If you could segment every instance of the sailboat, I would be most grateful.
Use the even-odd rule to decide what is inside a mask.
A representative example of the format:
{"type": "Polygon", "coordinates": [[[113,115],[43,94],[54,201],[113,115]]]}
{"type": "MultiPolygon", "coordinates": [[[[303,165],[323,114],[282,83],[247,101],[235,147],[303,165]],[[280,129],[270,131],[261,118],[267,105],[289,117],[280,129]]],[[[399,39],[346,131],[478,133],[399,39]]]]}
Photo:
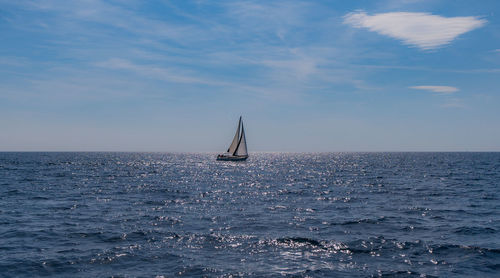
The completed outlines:
{"type": "Polygon", "coordinates": [[[231,144],[226,152],[217,156],[217,160],[228,161],[245,161],[248,157],[247,147],[245,134],[242,119],[242,117],[240,116],[237,130],[235,135],[231,144]]]}

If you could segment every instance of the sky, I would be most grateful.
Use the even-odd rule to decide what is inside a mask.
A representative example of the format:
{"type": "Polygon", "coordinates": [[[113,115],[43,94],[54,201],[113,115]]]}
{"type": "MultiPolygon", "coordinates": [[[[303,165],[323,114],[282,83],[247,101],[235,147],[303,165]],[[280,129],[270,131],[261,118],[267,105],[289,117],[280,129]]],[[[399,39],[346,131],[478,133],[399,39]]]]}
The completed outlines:
{"type": "Polygon", "coordinates": [[[380,151],[500,151],[500,2],[495,0],[473,1],[408,0],[364,1],[177,1],[92,0],[78,1],[54,0],[22,1],[0,0],[0,151],[114,151],[223,152],[232,141],[239,115],[243,116],[249,151],[305,152],[380,151]]]}

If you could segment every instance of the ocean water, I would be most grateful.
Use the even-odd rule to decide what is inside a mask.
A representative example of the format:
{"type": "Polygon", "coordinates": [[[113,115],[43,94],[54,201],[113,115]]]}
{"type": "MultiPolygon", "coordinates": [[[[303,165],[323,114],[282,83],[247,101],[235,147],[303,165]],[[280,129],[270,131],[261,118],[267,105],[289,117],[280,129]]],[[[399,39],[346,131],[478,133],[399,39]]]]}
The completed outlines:
{"type": "Polygon", "coordinates": [[[217,162],[213,154],[123,153],[0,153],[0,277],[26,277],[43,276],[66,277],[387,277],[500,277],[500,153],[331,153],[301,154],[255,153],[245,162],[217,162]]]}

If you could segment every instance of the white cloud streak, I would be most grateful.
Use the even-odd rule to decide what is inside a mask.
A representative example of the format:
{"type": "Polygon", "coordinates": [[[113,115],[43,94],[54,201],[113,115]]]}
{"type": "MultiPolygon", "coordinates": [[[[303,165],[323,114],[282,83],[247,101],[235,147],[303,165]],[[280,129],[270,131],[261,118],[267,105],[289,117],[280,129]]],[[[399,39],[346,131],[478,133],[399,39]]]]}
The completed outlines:
{"type": "Polygon", "coordinates": [[[453,98],[451,99],[450,99],[445,103],[441,106],[443,107],[448,108],[464,108],[466,107],[463,103],[461,99],[453,98]]]}
{"type": "Polygon", "coordinates": [[[191,77],[186,74],[185,75],[177,73],[173,70],[152,65],[141,65],[135,64],[128,60],[116,58],[114,58],[101,62],[95,63],[96,66],[109,69],[116,70],[125,70],[132,71],[137,73],[148,77],[152,77],[163,80],[168,81],[180,83],[203,84],[209,84],[212,82],[197,78],[191,77]]]}
{"type": "Polygon", "coordinates": [[[417,47],[423,50],[435,49],[443,46],[451,42],[460,35],[480,27],[484,25],[487,21],[474,16],[462,17],[444,17],[427,13],[401,12],[394,12],[369,15],[361,11],[350,13],[344,16],[344,23],[352,26],[356,28],[365,28],[371,31],[400,40],[405,44],[417,47]]]}
{"type": "Polygon", "coordinates": [[[432,92],[443,94],[450,94],[458,91],[459,89],[455,87],[449,86],[432,86],[426,85],[428,86],[416,86],[408,87],[412,89],[431,91],[432,92]]]}

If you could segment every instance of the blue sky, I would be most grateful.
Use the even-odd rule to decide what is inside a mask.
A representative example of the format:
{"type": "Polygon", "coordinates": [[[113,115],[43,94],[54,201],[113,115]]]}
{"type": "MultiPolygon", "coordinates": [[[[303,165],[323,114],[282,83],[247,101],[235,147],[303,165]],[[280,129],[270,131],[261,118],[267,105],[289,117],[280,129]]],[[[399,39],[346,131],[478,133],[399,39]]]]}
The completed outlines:
{"type": "Polygon", "coordinates": [[[243,115],[249,151],[500,151],[500,4],[496,1],[166,1],[101,0],[71,1],[54,0],[24,1],[0,0],[0,150],[109,151],[224,151],[232,138],[239,115],[243,115]]]}

